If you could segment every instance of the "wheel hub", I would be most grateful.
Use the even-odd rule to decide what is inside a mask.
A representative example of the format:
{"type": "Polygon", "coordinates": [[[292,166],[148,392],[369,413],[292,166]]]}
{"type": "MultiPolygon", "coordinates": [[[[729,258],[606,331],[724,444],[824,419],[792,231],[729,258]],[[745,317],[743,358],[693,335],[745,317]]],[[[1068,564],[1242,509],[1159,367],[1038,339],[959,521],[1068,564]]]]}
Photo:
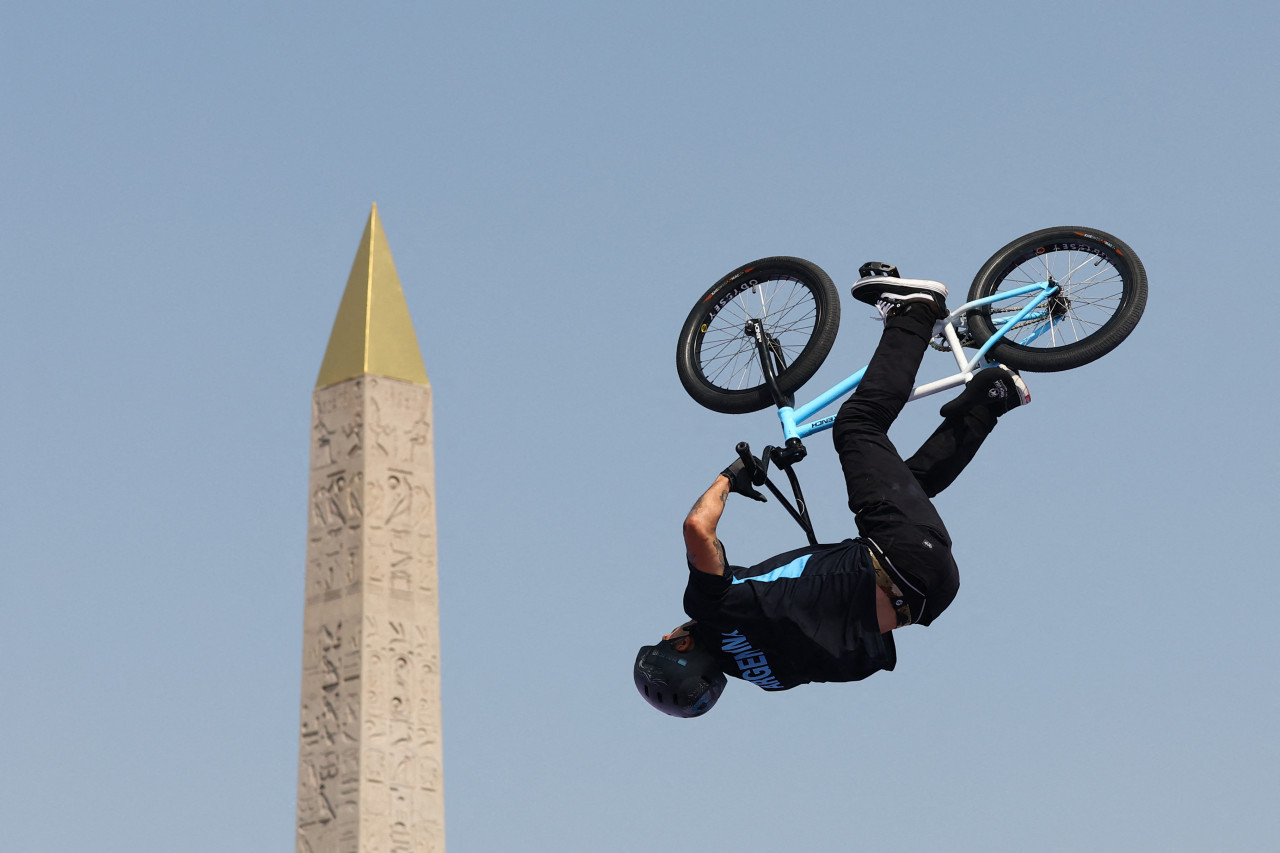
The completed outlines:
{"type": "Polygon", "coordinates": [[[743,333],[746,338],[763,342],[765,349],[773,358],[773,368],[776,375],[786,370],[788,366],[781,343],[773,336],[766,331],[763,322],[755,318],[746,320],[743,333]]]}
{"type": "Polygon", "coordinates": [[[1069,315],[1071,305],[1071,301],[1066,295],[1065,291],[1056,281],[1051,275],[1047,283],[1058,288],[1057,292],[1050,296],[1046,303],[1046,309],[1050,318],[1055,319],[1069,315]]]}

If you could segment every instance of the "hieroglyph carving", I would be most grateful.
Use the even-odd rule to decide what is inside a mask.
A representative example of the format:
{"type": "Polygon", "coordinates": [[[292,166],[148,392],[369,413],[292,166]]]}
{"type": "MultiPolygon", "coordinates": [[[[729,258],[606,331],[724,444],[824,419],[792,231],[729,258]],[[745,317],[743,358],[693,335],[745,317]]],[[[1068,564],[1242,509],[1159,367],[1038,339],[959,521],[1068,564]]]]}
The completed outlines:
{"type": "Polygon", "coordinates": [[[316,391],[313,399],[304,653],[298,789],[298,850],[313,853],[425,853],[443,850],[443,803],[434,474],[429,387],[367,375],[316,391]]]}

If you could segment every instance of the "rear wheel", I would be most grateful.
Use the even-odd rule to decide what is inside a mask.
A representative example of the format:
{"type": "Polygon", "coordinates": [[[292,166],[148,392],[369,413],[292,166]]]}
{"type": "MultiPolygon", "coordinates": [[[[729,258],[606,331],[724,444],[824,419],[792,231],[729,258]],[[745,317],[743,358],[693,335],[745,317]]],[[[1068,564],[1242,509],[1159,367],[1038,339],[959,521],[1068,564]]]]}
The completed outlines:
{"type": "MultiPolygon", "coordinates": [[[[1015,240],[996,253],[977,274],[967,297],[971,301],[1007,292],[1032,283],[1049,282],[1059,290],[1012,329],[989,352],[989,357],[1016,369],[1037,372],[1063,371],[1084,365],[1110,352],[1130,334],[1144,311],[1147,294],[1147,278],[1141,261],[1128,245],[1108,233],[1086,228],[1062,227],[1041,230],[1015,240]]],[[[967,327],[979,347],[1039,294],[1031,293],[974,309],[967,314],[967,327]]]]}
{"type": "Polygon", "coordinates": [[[738,414],[761,410],[774,404],[761,369],[756,342],[751,330],[752,323],[760,323],[779,390],[787,394],[795,391],[815,373],[831,349],[839,327],[840,309],[838,294],[829,276],[814,263],[795,257],[769,257],[741,266],[722,278],[703,295],[688,316],[681,331],[677,352],[677,370],[682,384],[696,402],[719,413],[738,414]]]}

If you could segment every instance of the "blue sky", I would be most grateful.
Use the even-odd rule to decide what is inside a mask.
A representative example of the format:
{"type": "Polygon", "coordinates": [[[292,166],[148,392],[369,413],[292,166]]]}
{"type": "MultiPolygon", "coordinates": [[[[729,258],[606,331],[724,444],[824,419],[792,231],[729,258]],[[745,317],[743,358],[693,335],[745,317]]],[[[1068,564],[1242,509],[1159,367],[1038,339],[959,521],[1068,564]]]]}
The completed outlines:
{"type": "MultiPolygon", "coordinates": [[[[1147,850],[1264,849],[1277,837],[1280,687],[1274,550],[1277,462],[1271,335],[1258,325],[1280,302],[1264,274],[1277,228],[1275,5],[1259,3],[671,3],[375,4],[38,4],[8,10],[0,54],[4,233],[2,542],[0,847],[24,851],[281,851],[293,845],[310,393],[369,206],[378,203],[435,392],[442,607],[446,820],[450,851],[641,851],[672,843],[714,850],[1147,850]],[[1151,283],[1149,309],[1134,335],[1106,359],[1071,373],[1028,376],[1034,404],[1005,419],[971,470],[939,500],[963,574],[960,597],[933,627],[899,632],[899,669],[854,685],[808,686],[777,697],[735,682],[710,718],[686,724],[656,715],[634,696],[628,672],[634,649],[681,621],[682,516],[743,439],[761,446],[777,437],[770,413],[732,417],[701,410],[682,392],[672,364],[676,333],[695,297],[723,273],[755,257],[791,253],[823,265],[845,294],[860,262],[878,258],[962,292],[986,257],[1015,236],[1050,225],[1088,225],[1118,234],[1144,258],[1151,283]]],[[[775,505],[732,503],[720,532],[734,560],[748,563],[801,543],[799,532],[775,505]]],[[[802,472],[820,537],[851,535],[833,452],[817,440],[802,472]]],[[[844,329],[814,387],[852,371],[870,355],[877,327],[846,295],[844,329]]],[[[905,449],[929,434],[937,412],[928,401],[908,408],[893,437],[905,449]]]]}

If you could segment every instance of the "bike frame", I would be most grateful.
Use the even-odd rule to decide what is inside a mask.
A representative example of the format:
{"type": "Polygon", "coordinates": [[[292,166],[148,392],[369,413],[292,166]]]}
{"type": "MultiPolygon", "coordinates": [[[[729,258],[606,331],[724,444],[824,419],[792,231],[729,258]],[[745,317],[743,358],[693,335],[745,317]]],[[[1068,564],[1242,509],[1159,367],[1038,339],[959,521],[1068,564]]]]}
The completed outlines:
{"type": "MultiPolygon", "coordinates": [[[[908,401],[919,399],[962,385],[971,379],[975,370],[988,365],[986,355],[992,347],[1004,339],[1008,331],[1025,321],[1046,318],[1050,312],[1037,310],[1060,288],[1049,282],[1039,282],[966,303],[948,314],[942,332],[957,362],[958,372],[950,376],[917,386],[908,401]],[[997,326],[995,333],[977,349],[972,358],[966,358],[954,321],[976,308],[1029,294],[1038,294],[1010,319],[994,321],[997,326]]],[[[785,439],[801,439],[832,427],[836,416],[810,420],[814,415],[850,394],[860,383],[866,371],[865,367],[808,403],[797,408],[787,405],[778,405],[778,414],[785,439]]],[[[1033,341],[1062,319],[1053,317],[1050,321],[1017,342],[1023,344],[1033,341]]]]}
{"type": "MultiPolygon", "coordinates": [[[[793,396],[778,389],[762,327],[755,325],[747,329],[756,339],[764,379],[775,401],[785,440],[785,447],[764,447],[759,465],[754,459],[747,443],[739,443],[736,449],[756,486],[765,485],[801,527],[811,545],[818,545],[799,482],[792,467],[808,454],[801,439],[833,427],[836,417],[832,416],[811,420],[814,415],[856,390],[865,374],[866,366],[803,406],[795,408],[793,396]],[[770,463],[786,472],[795,500],[794,506],[767,476],[770,463]]],[[[1016,343],[1029,344],[1060,322],[1063,317],[1054,317],[1051,310],[1042,307],[1060,289],[1054,282],[1044,281],[968,302],[951,312],[946,319],[942,331],[957,362],[958,371],[953,375],[917,386],[908,399],[915,400],[961,385],[970,380],[975,370],[988,365],[987,353],[1013,329],[1026,320],[1049,319],[1016,343]],[[1033,294],[1034,298],[1009,319],[995,321],[995,333],[979,347],[971,358],[966,358],[955,324],[956,319],[979,307],[1033,294]]]]}

